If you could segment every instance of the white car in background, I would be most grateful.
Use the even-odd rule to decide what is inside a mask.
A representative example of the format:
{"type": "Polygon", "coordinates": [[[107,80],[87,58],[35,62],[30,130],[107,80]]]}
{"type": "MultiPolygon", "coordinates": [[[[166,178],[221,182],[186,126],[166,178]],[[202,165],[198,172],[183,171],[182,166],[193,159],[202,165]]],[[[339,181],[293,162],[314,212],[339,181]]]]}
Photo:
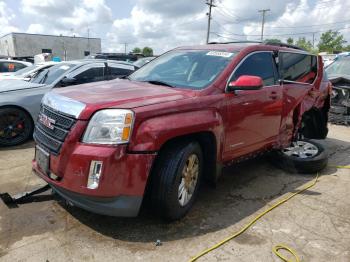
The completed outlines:
{"type": "Polygon", "coordinates": [[[4,73],[0,74],[0,80],[4,80],[13,79],[29,81],[32,77],[44,70],[60,62],[55,62],[49,61],[51,62],[44,62],[32,65],[19,70],[15,72],[8,73],[4,73]]]}
{"type": "Polygon", "coordinates": [[[4,59],[0,59],[0,75],[4,73],[13,73],[19,70],[27,67],[32,65],[32,63],[28,62],[21,61],[17,60],[4,59]]]}

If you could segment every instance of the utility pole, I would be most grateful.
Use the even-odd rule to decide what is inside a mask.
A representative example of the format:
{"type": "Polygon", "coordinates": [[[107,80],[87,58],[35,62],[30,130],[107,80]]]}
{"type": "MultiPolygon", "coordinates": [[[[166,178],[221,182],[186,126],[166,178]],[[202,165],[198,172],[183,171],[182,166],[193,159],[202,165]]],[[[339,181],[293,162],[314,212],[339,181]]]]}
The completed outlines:
{"type": "Polygon", "coordinates": [[[270,9],[261,9],[263,10],[258,10],[259,13],[262,13],[262,20],[261,35],[261,41],[263,41],[264,29],[265,20],[265,16],[266,12],[270,11],[270,9]]]}
{"type": "Polygon", "coordinates": [[[312,44],[314,50],[315,35],[315,32],[312,33],[313,37],[312,44]]]}
{"type": "Polygon", "coordinates": [[[207,12],[208,18],[207,33],[206,40],[207,45],[209,42],[210,29],[211,21],[212,17],[211,16],[212,7],[216,7],[217,6],[213,4],[213,0],[207,0],[209,1],[205,3],[208,5],[209,9],[208,14],[207,12]]]}
{"type": "Polygon", "coordinates": [[[124,53],[127,54],[127,47],[128,43],[124,43],[124,53]]]}
{"type": "Polygon", "coordinates": [[[87,30],[88,42],[88,48],[89,56],[91,54],[90,45],[90,29],[88,26],[87,30]]]}

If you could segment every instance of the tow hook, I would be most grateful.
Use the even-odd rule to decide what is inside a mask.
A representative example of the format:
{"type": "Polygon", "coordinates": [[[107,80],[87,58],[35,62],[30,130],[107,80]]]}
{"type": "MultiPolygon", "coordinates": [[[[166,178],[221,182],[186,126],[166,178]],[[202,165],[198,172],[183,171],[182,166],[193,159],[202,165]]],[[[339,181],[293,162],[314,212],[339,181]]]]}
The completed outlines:
{"type": "Polygon", "coordinates": [[[49,184],[46,185],[28,192],[19,193],[13,196],[12,196],[8,193],[0,193],[0,197],[1,199],[8,208],[17,208],[18,206],[17,204],[34,202],[37,201],[41,201],[46,200],[51,199],[54,197],[51,195],[49,195],[35,196],[47,191],[51,188],[49,184]]]}

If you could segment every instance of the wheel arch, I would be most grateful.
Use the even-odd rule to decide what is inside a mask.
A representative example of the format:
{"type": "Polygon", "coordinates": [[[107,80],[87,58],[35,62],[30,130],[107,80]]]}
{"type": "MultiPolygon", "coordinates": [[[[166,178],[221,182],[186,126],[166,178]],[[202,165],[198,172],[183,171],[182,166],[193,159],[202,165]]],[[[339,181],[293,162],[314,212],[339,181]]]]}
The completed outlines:
{"type": "Polygon", "coordinates": [[[20,110],[24,112],[29,116],[31,121],[33,125],[34,128],[35,122],[31,113],[25,108],[18,105],[1,105],[0,107],[0,111],[2,109],[11,108],[15,108],[20,110]]]}

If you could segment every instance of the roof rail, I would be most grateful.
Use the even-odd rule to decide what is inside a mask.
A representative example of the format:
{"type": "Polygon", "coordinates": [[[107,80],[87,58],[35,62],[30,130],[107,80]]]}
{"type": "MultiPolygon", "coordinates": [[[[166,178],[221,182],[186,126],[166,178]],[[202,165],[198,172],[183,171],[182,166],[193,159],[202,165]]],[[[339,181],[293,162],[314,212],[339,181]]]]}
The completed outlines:
{"type": "Polygon", "coordinates": [[[207,44],[226,44],[241,43],[254,43],[259,44],[263,42],[259,41],[255,41],[246,40],[242,41],[237,41],[221,42],[210,42],[207,44]]]}
{"type": "Polygon", "coordinates": [[[299,50],[306,51],[308,51],[298,46],[293,45],[285,43],[280,42],[266,41],[256,41],[247,40],[243,41],[238,41],[220,42],[210,42],[207,44],[226,44],[243,43],[249,43],[262,44],[276,46],[285,47],[299,50]]]}
{"type": "Polygon", "coordinates": [[[297,46],[290,44],[280,42],[279,44],[279,42],[265,41],[264,40],[263,44],[277,46],[290,48],[304,51],[308,51],[306,50],[305,49],[298,46],[297,46]]]}

